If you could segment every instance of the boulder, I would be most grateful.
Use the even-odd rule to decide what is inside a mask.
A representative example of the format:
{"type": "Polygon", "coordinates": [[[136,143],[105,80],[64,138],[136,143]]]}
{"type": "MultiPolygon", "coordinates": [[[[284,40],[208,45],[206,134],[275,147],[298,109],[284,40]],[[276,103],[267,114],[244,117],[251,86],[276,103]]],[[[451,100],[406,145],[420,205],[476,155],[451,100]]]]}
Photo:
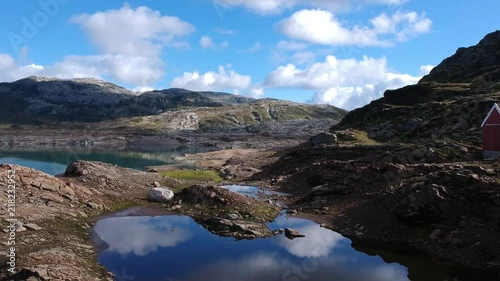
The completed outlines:
{"type": "Polygon", "coordinates": [[[154,202],[166,202],[172,200],[174,196],[174,192],[171,190],[165,187],[155,187],[150,190],[148,196],[148,200],[154,202]]]}
{"type": "Polygon", "coordinates": [[[327,145],[331,145],[337,143],[337,137],[335,134],[331,133],[322,133],[320,134],[315,136],[309,139],[309,141],[312,146],[327,145]]]}

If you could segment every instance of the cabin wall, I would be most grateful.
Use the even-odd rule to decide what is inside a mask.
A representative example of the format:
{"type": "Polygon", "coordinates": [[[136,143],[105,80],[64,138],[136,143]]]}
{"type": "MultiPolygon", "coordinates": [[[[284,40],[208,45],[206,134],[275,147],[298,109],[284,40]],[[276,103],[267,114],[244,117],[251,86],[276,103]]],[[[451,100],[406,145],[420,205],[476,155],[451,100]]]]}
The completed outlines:
{"type": "Polygon", "coordinates": [[[482,130],[483,134],[483,151],[499,151],[500,153],[500,126],[497,126],[485,125],[482,130]]]}

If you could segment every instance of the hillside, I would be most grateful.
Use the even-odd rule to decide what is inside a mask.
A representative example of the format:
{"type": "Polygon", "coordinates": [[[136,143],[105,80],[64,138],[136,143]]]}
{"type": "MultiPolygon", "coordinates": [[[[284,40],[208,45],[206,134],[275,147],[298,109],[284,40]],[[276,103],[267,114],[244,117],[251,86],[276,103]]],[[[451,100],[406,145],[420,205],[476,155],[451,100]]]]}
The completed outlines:
{"type": "Polygon", "coordinates": [[[446,59],[416,85],[409,86],[401,89],[387,91],[381,99],[372,102],[368,105],[350,112],[339,124],[333,127],[332,131],[342,130],[350,128],[366,131],[370,138],[381,141],[398,142],[411,142],[430,139],[437,140],[450,139],[475,145],[479,145],[481,140],[480,124],[494,103],[500,101],[500,30],[486,36],[478,45],[467,48],[461,48],[452,56],[446,59]]]}
{"type": "Polygon", "coordinates": [[[319,118],[339,120],[345,115],[346,111],[330,106],[307,105],[276,100],[258,100],[226,93],[212,92],[198,92],[181,89],[156,90],[139,94],[105,81],[93,79],[72,79],[68,80],[40,77],[30,77],[10,83],[0,83],[0,121],[4,126],[15,125],[39,125],[73,123],[104,123],[111,127],[119,125],[133,127],[137,124],[140,128],[182,129],[205,128],[214,126],[251,125],[266,121],[304,120],[319,118]],[[157,124],[166,120],[166,125],[157,124]],[[168,126],[172,122],[175,126],[168,126]],[[192,121],[197,124],[191,125],[192,121]]]}

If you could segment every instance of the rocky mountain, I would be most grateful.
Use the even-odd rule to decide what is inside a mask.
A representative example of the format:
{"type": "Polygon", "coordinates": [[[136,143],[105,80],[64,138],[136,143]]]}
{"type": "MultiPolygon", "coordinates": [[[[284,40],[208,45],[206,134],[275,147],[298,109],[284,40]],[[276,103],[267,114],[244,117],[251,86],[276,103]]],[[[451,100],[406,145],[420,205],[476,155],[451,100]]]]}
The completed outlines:
{"type": "Polygon", "coordinates": [[[430,74],[424,77],[420,82],[455,83],[473,82],[479,78],[489,81],[500,81],[500,30],[489,34],[475,46],[467,48],[459,48],[454,55],[446,59],[439,65],[432,70],[430,74]]]}
{"type": "Polygon", "coordinates": [[[330,130],[334,131],[348,129],[356,129],[366,131],[369,137],[378,141],[401,142],[411,142],[430,139],[437,140],[449,139],[464,143],[479,145],[481,141],[480,125],[493,104],[500,101],[500,30],[488,35],[475,46],[458,49],[456,54],[446,59],[416,85],[408,86],[401,89],[386,91],[383,98],[372,102],[368,105],[350,112],[340,123],[330,130]]]}
{"type": "MultiPolygon", "coordinates": [[[[58,122],[97,122],[149,116],[157,116],[161,114],[186,110],[194,110],[199,113],[205,110],[214,109],[221,109],[217,114],[230,115],[234,106],[241,108],[252,103],[260,103],[258,100],[226,93],[212,92],[198,92],[181,89],[171,89],[151,91],[139,94],[105,81],[94,79],[73,79],[67,80],[54,78],[36,77],[29,77],[10,83],[0,83],[0,122],[5,124],[22,125],[37,125],[58,122]]],[[[345,111],[331,106],[313,106],[274,100],[268,112],[271,120],[290,119],[332,118],[332,111],[337,121],[345,115],[345,111]],[[281,109],[292,112],[299,112],[299,114],[281,113],[281,109]]],[[[256,110],[252,122],[266,119],[256,110]]],[[[212,122],[223,125],[227,122],[221,122],[212,122]]]]}

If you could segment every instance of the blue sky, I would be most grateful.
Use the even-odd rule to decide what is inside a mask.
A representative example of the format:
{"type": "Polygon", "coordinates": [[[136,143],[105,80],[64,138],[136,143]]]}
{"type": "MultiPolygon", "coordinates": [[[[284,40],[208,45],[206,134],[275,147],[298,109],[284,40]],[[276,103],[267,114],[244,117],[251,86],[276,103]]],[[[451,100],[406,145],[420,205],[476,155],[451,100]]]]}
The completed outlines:
{"type": "Polygon", "coordinates": [[[467,1],[463,0],[438,2],[423,0],[242,0],[98,1],[54,0],[24,1],[20,6],[19,1],[7,0],[1,3],[3,11],[0,24],[0,81],[12,81],[31,75],[52,76],[64,78],[81,77],[101,78],[138,91],[156,88],[182,87],[194,90],[223,91],[256,97],[269,97],[315,103],[327,103],[350,109],[356,108],[380,97],[385,90],[415,83],[435,65],[455,52],[458,47],[474,45],[487,34],[499,28],[500,0],[467,1]]]}

